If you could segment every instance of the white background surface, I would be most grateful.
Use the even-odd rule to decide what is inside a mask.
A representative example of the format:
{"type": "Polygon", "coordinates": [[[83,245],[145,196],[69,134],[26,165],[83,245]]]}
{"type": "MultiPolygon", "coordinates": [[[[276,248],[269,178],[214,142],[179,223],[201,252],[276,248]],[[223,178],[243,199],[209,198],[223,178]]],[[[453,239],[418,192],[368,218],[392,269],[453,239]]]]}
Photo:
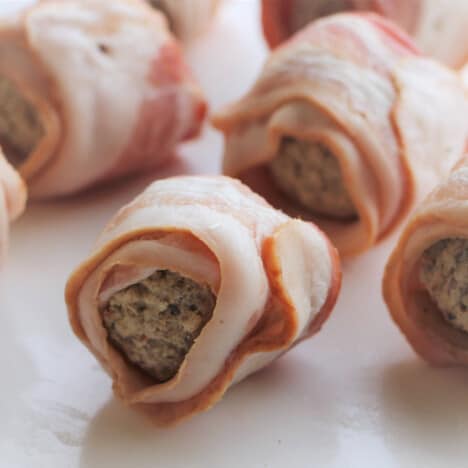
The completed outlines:
{"type": "MultiPolygon", "coordinates": [[[[461,370],[434,370],[416,357],[390,319],[380,297],[381,273],[395,237],[365,255],[344,265],[344,283],[339,303],[322,332],[266,369],[233,388],[215,408],[173,429],[156,429],[140,415],[124,407],[111,396],[110,381],[93,358],[70,332],[62,293],[68,274],[87,254],[106,221],[123,204],[131,200],[151,180],[150,176],[65,201],[29,206],[25,215],[13,226],[9,261],[2,274],[0,298],[0,468],[73,468],[226,467],[267,468],[326,467],[468,467],[468,372],[461,370]]],[[[187,49],[188,57],[214,109],[242,94],[258,73],[266,53],[260,33],[256,0],[227,0],[209,34],[187,49]]],[[[186,172],[215,172],[219,169],[222,138],[207,127],[201,140],[180,149],[181,158],[158,176],[186,172]]],[[[0,1],[0,7],[17,2],[0,1]]]]}

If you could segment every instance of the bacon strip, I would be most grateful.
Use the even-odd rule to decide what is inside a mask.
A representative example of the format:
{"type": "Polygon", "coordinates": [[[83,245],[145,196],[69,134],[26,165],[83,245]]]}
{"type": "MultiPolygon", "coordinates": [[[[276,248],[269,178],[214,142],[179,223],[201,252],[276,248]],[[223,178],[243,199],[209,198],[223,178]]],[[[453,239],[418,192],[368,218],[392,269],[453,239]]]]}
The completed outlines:
{"type": "Polygon", "coordinates": [[[468,63],[462,68],[461,73],[461,77],[466,90],[468,91],[468,63]]]}
{"type": "Polygon", "coordinates": [[[272,53],[256,83],[247,95],[214,117],[213,124],[224,132],[226,141],[224,164],[224,174],[240,178],[274,205],[293,215],[313,220],[329,235],[342,255],[351,255],[364,251],[392,231],[418,200],[447,175],[463,154],[468,122],[468,106],[458,75],[444,67],[421,56],[408,37],[391,24],[375,15],[341,14],[317,21],[272,53]],[[344,181],[359,216],[355,222],[332,221],[317,218],[292,202],[279,191],[265,166],[276,156],[281,139],[285,136],[325,145],[332,150],[339,162],[344,181]]]}
{"type": "Polygon", "coordinates": [[[9,224],[21,215],[25,207],[27,195],[25,185],[19,175],[7,161],[4,156],[0,147],[0,263],[4,260],[8,246],[9,232],[9,224]]]}
{"type": "Polygon", "coordinates": [[[200,34],[207,29],[209,24],[215,15],[219,5],[219,0],[151,0],[147,0],[150,4],[164,12],[167,17],[171,27],[176,35],[184,40],[188,40],[200,34]]]}
{"type": "Polygon", "coordinates": [[[333,309],[340,286],[340,271],[337,253],[326,238],[313,224],[291,219],[272,208],[261,198],[237,181],[224,177],[200,177],[174,177],[154,183],[130,204],[122,209],[105,229],[92,256],[78,268],[68,281],[66,293],[70,321],[74,331],[112,377],[114,392],[121,400],[148,413],[158,424],[169,424],[186,418],[215,404],[230,386],[275,359],[293,345],[317,332],[333,309]],[[167,382],[157,383],[126,362],[116,349],[109,344],[98,310],[113,291],[139,281],[158,269],[168,269],[209,285],[216,294],[217,300],[213,315],[188,353],[177,374],[167,382]]]}
{"type": "Polygon", "coordinates": [[[264,34],[269,46],[273,48],[278,46],[311,21],[339,12],[370,11],[377,13],[394,22],[412,36],[417,44],[423,51],[453,67],[460,67],[468,58],[468,45],[466,39],[466,30],[468,26],[468,3],[464,0],[311,0],[262,0],[262,22],[264,34]]]}
{"type": "Polygon", "coordinates": [[[391,315],[417,353],[433,365],[468,365],[468,338],[465,332],[456,329],[443,319],[442,315],[421,284],[416,280],[419,276],[419,260],[426,249],[440,240],[450,238],[468,238],[468,159],[465,159],[453,172],[448,179],[438,186],[420,205],[406,226],[386,266],[383,282],[383,294],[391,315]]]}
{"type": "Polygon", "coordinates": [[[206,112],[206,104],[183,59],[178,44],[168,31],[164,17],[140,0],[71,0],[66,2],[55,0],[44,0],[28,9],[24,14],[0,26],[0,74],[11,80],[39,115],[44,131],[41,139],[19,170],[26,180],[32,196],[39,197],[61,196],[77,192],[102,182],[157,166],[164,162],[178,143],[197,135],[206,112]]]}

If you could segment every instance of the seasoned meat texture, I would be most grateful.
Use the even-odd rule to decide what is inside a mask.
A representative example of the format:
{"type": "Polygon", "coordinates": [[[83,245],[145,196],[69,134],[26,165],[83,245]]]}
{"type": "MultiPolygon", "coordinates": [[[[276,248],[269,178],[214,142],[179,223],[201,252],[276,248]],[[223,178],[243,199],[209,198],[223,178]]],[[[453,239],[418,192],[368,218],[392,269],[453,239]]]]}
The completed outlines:
{"type": "Polygon", "coordinates": [[[211,318],[216,301],[215,297],[208,286],[199,284],[188,278],[167,270],[158,270],[149,277],[114,294],[102,312],[103,323],[108,332],[109,341],[125,355],[128,360],[160,382],[166,381],[175,375],[188,352],[204,326],[211,318]]]}
{"type": "Polygon", "coordinates": [[[289,27],[291,28],[291,33],[297,32],[312,21],[322,17],[328,16],[334,14],[352,9],[352,6],[349,0],[296,0],[293,8],[291,14],[289,27]]]}
{"type": "Polygon", "coordinates": [[[427,289],[432,299],[437,305],[445,319],[455,327],[468,332],[468,239],[452,238],[439,241],[426,250],[422,257],[420,273],[420,279],[427,289]]]}
{"type": "Polygon", "coordinates": [[[320,144],[301,141],[288,137],[283,139],[276,157],[270,162],[270,168],[273,178],[281,190],[293,200],[299,203],[311,212],[336,218],[352,218],[356,217],[356,211],[344,185],[339,164],[334,155],[324,146],[320,144]]]}
{"type": "Polygon", "coordinates": [[[10,163],[15,167],[21,165],[32,151],[43,134],[43,129],[37,113],[33,106],[23,97],[15,86],[13,82],[4,77],[0,76],[0,144],[3,148],[6,156],[10,163]]]}

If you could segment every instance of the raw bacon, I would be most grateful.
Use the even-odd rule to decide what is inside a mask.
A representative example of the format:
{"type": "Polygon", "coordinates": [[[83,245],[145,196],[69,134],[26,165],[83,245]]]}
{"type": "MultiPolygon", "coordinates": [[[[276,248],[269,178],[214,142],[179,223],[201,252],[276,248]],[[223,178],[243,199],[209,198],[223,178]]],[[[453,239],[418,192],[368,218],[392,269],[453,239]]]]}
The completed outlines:
{"type": "Polygon", "coordinates": [[[151,5],[164,13],[169,21],[169,25],[176,35],[184,40],[188,40],[200,34],[207,29],[215,14],[219,5],[219,0],[147,0],[151,5]]]}
{"type": "Polygon", "coordinates": [[[325,16],[341,12],[364,11],[375,12],[394,22],[411,35],[424,52],[442,61],[451,66],[458,67],[465,63],[468,58],[468,44],[466,40],[466,31],[468,27],[468,3],[464,0],[262,0],[262,19],[264,34],[270,47],[276,47],[310,22],[325,16]]]}
{"type": "MultiPolygon", "coordinates": [[[[213,124],[225,134],[224,174],[239,178],[277,207],[290,214],[314,221],[327,233],[344,256],[362,252],[390,233],[408,213],[414,204],[447,175],[463,155],[468,126],[468,102],[457,73],[421,55],[408,37],[392,24],[374,14],[342,14],[316,21],[272,53],[251,92],[213,117],[213,124]],[[335,219],[317,215],[303,206],[281,189],[270,171],[285,138],[325,147],[338,163],[342,181],[357,214],[349,219],[335,219]]],[[[297,178],[304,178],[304,172],[300,166],[294,168],[297,178]]]]}
{"type": "MultiPolygon", "coordinates": [[[[238,181],[222,176],[193,176],[168,179],[156,182],[115,216],[104,231],[93,254],[75,272],[68,281],[66,296],[70,320],[74,331],[112,377],[114,391],[120,399],[150,415],[160,425],[178,421],[214,405],[230,386],[274,360],[292,346],[318,332],[334,306],[340,285],[340,271],[337,253],[323,234],[312,224],[290,218],[276,210],[238,181]],[[156,270],[166,277],[168,271],[207,286],[217,298],[213,314],[184,358],[176,374],[167,381],[159,382],[128,361],[111,343],[102,318],[113,296],[150,276],[156,270]]],[[[165,301],[175,291],[164,291],[165,301]]],[[[141,285],[132,293],[144,291],[145,287],[141,285]]]]}
{"type": "Polygon", "coordinates": [[[464,325],[464,292],[468,283],[468,277],[462,273],[467,271],[466,264],[468,260],[466,249],[460,250],[456,256],[450,258],[447,248],[450,244],[463,246],[468,236],[468,159],[465,159],[453,172],[450,177],[437,187],[418,207],[406,226],[387,264],[383,281],[383,294],[391,315],[415,350],[426,360],[435,365],[468,365],[468,334],[464,325]],[[429,265],[432,274],[438,268],[439,280],[444,279],[443,285],[440,281],[430,295],[428,287],[421,281],[421,271],[429,251],[432,259],[429,265]],[[440,306],[444,306],[444,302],[450,306],[444,319],[440,306]],[[461,311],[460,316],[456,316],[457,308],[461,311]],[[461,297],[457,295],[457,291],[462,291],[461,297]]]}
{"type": "Polygon", "coordinates": [[[467,64],[462,68],[461,73],[461,77],[465,86],[465,88],[467,91],[468,93],[468,64],[467,64]]]}
{"type": "Polygon", "coordinates": [[[171,154],[178,142],[197,136],[206,110],[206,104],[182,57],[178,44],[169,32],[164,17],[140,0],[118,0],[112,1],[90,0],[48,1],[44,0],[28,9],[22,14],[2,24],[0,31],[0,140],[7,156],[27,182],[31,196],[47,197],[71,194],[108,180],[161,165],[171,154]]]}
{"type": "Polygon", "coordinates": [[[18,174],[8,162],[3,155],[1,148],[0,150],[0,239],[0,261],[4,260],[8,246],[9,232],[9,228],[10,222],[14,220],[21,215],[25,207],[26,201],[26,189],[25,185],[18,174]]]}

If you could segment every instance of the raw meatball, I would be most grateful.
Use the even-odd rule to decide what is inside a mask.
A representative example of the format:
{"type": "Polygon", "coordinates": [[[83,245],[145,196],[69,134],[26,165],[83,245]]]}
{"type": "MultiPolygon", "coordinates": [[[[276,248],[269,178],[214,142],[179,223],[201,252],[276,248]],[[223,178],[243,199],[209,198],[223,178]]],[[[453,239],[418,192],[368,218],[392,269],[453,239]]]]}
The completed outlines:
{"type": "Polygon", "coordinates": [[[270,164],[270,170],[275,181],[281,190],[293,200],[297,202],[314,213],[336,218],[356,218],[356,211],[344,185],[341,174],[339,163],[333,154],[324,145],[302,141],[287,137],[282,140],[279,150],[275,158],[270,164]]]}
{"type": "Polygon", "coordinates": [[[420,276],[421,281],[427,289],[429,294],[440,310],[444,318],[455,327],[468,332],[468,239],[453,238],[439,241],[424,252],[421,263],[420,276]]]}
{"type": "Polygon", "coordinates": [[[0,145],[4,150],[6,157],[12,165],[17,166],[24,162],[33,150],[43,134],[43,129],[37,113],[34,108],[19,92],[13,83],[5,77],[0,76],[0,145]]]}
{"type": "Polygon", "coordinates": [[[158,270],[149,277],[114,294],[110,299],[106,307],[101,311],[104,325],[108,332],[108,340],[124,354],[129,361],[160,382],[168,380],[176,374],[187,353],[204,326],[211,318],[216,301],[215,297],[208,286],[199,284],[188,278],[167,270],[158,270]]]}

